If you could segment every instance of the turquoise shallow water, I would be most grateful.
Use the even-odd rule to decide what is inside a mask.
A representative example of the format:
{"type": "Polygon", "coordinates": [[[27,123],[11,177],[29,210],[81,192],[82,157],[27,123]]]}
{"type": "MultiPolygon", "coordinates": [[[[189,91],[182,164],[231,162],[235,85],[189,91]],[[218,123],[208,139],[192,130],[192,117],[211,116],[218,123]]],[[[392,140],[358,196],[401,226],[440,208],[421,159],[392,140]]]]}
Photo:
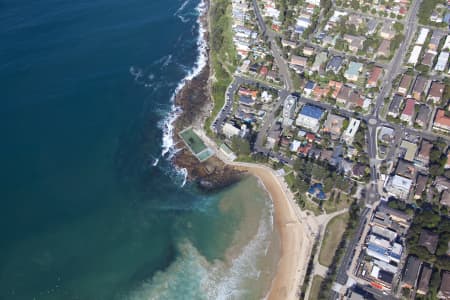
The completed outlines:
{"type": "Polygon", "coordinates": [[[146,0],[121,1],[117,0],[74,1],[62,0],[5,0],[0,2],[0,134],[2,138],[0,156],[0,299],[183,299],[227,298],[232,292],[235,298],[251,299],[260,297],[267,288],[277,258],[277,241],[271,223],[271,206],[266,194],[253,178],[217,194],[203,195],[190,186],[180,187],[184,179],[161,157],[162,124],[171,108],[170,98],[180,81],[194,67],[198,54],[197,0],[178,1],[146,0]],[[156,158],[160,158],[158,165],[152,166],[156,158]],[[254,191],[249,199],[248,190],[254,191]]]}

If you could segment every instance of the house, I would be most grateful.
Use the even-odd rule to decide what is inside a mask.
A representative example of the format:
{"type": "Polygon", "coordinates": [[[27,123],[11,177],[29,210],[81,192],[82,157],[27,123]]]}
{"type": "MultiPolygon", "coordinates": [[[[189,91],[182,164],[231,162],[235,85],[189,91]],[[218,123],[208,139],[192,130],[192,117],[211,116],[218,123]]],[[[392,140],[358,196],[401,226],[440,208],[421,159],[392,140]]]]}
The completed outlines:
{"type": "Polygon", "coordinates": [[[357,30],[364,22],[363,18],[358,15],[354,14],[351,14],[348,19],[347,23],[345,24],[350,25],[354,25],[357,30]]]}
{"type": "Polygon", "coordinates": [[[405,106],[400,117],[401,120],[406,122],[411,123],[414,115],[415,113],[415,100],[413,99],[407,99],[406,102],[405,106]]]}
{"type": "Polygon", "coordinates": [[[396,33],[393,27],[393,23],[388,21],[384,23],[380,30],[379,34],[383,39],[392,40],[395,36],[396,33]]]}
{"type": "Polygon", "coordinates": [[[344,132],[342,136],[342,139],[348,144],[352,144],[354,137],[359,128],[360,122],[360,120],[352,118],[351,118],[349,122],[349,124],[347,128],[344,132]]]}
{"type": "Polygon", "coordinates": [[[418,76],[416,79],[415,83],[412,90],[412,94],[413,98],[417,100],[417,101],[421,101],[426,94],[427,94],[429,87],[429,83],[430,81],[426,78],[422,76],[418,76]]]}
{"type": "Polygon", "coordinates": [[[443,176],[439,176],[435,179],[434,184],[434,186],[437,190],[440,193],[445,190],[450,190],[450,180],[443,176]]]}
{"type": "Polygon", "coordinates": [[[378,82],[382,76],[383,70],[381,67],[375,66],[374,66],[371,71],[368,79],[366,87],[371,88],[378,86],[378,82]]]}
{"type": "Polygon", "coordinates": [[[420,174],[417,176],[416,183],[416,187],[414,197],[414,199],[420,199],[422,198],[422,194],[425,192],[427,184],[428,178],[426,175],[420,174]]]}
{"type": "Polygon", "coordinates": [[[438,295],[437,295],[439,299],[450,299],[450,273],[446,271],[444,271],[442,275],[441,284],[439,290],[438,295]]]}
{"type": "Polygon", "coordinates": [[[333,139],[336,139],[340,137],[343,124],[345,118],[334,114],[329,113],[327,118],[324,124],[324,126],[322,130],[324,133],[329,133],[333,139]]]}
{"type": "Polygon", "coordinates": [[[419,45],[423,45],[425,42],[428,36],[430,30],[427,28],[421,28],[421,29],[415,44],[419,45]]]}
{"type": "Polygon", "coordinates": [[[426,140],[422,140],[420,150],[416,158],[416,162],[417,160],[421,165],[426,166],[429,164],[430,158],[430,154],[433,147],[433,144],[430,142],[426,140]]]}
{"type": "Polygon", "coordinates": [[[430,69],[433,66],[435,57],[437,54],[437,52],[430,50],[428,50],[424,55],[422,59],[421,64],[429,67],[430,69]]]}
{"type": "Polygon", "coordinates": [[[417,63],[422,50],[422,46],[421,46],[415,45],[417,46],[414,46],[412,51],[408,60],[408,64],[416,65],[417,63]]]}
{"type": "Polygon", "coordinates": [[[413,79],[413,77],[409,75],[405,74],[402,78],[398,89],[398,93],[402,95],[403,96],[407,95],[409,89],[413,79]]]}
{"type": "Polygon", "coordinates": [[[307,66],[307,58],[302,56],[293,55],[291,56],[290,65],[293,66],[301,67],[303,68],[307,66]]]}
{"type": "Polygon", "coordinates": [[[406,199],[411,189],[412,184],[412,180],[398,175],[393,175],[390,179],[387,186],[387,190],[393,195],[402,199],[406,199]]]}
{"type": "Polygon", "coordinates": [[[329,92],[329,88],[325,87],[322,87],[318,85],[316,85],[313,90],[312,93],[313,97],[318,100],[320,100],[328,96],[329,92]]]}
{"type": "Polygon", "coordinates": [[[305,86],[303,92],[305,96],[309,97],[311,94],[315,86],[315,83],[312,81],[308,81],[305,86]]]}
{"type": "Polygon", "coordinates": [[[446,39],[442,48],[442,50],[450,50],[450,35],[447,35],[446,39]]]}
{"type": "Polygon", "coordinates": [[[259,75],[264,78],[266,77],[268,73],[268,69],[267,66],[262,66],[259,72],[259,75]]]}
{"type": "Polygon", "coordinates": [[[382,57],[389,57],[390,53],[390,47],[391,41],[389,40],[384,39],[380,44],[377,50],[377,51],[376,55],[382,57]]]}
{"type": "Polygon", "coordinates": [[[449,118],[446,114],[446,111],[442,109],[438,109],[436,113],[436,114],[433,125],[433,129],[449,132],[447,131],[450,131],[450,116],[449,118]]]}
{"type": "Polygon", "coordinates": [[[409,256],[407,260],[407,261],[402,280],[402,287],[411,289],[415,288],[420,269],[422,262],[418,258],[413,256],[409,256]]]}
{"type": "Polygon", "coordinates": [[[256,90],[252,90],[242,87],[238,89],[238,95],[242,96],[246,96],[250,97],[255,100],[256,100],[258,95],[258,91],[256,90]]]}
{"type": "Polygon", "coordinates": [[[417,294],[424,295],[425,295],[428,293],[429,287],[429,283],[431,278],[432,272],[432,268],[426,265],[423,265],[418,284],[417,290],[417,294]]]}
{"type": "Polygon", "coordinates": [[[432,254],[434,254],[438,245],[439,235],[428,230],[423,229],[421,232],[419,239],[419,246],[423,246],[424,247],[432,254]]]}
{"type": "Polygon", "coordinates": [[[303,49],[303,55],[307,56],[308,57],[312,56],[314,53],[314,48],[305,46],[303,49]]]}
{"type": "Polygon", "coordinates": [[[364,37],[356,36],[348,34],[344,34],[343,38],[349,45],[349,50],[355,53],[359,50],[362,49],[365,39],[364,37]]]}
{"type": "Polygon", "coordinates": [[[389,106],[388,111],[388,115],[395,118],[398,117],[398,116],[400,112],[400,107],[403,101],[403,97],[401,95],[397,94],[395,94],[389,106]]]}
{"type": "Polygon", "coordinates": [[[441,193],[440,204],[445,206],[447,207],[450,207],[450,192],[449,190],[445,190],[441,193]]]}
{"type": "Polygon", "coordinates": [[[313,64],[311,68],[311,71],[315,72],[319,72],[321,70],[327,59],[327,54],[324,52],[322,52],[317,55],[316,56],[313,64]]]}
{"type": "Polygon", "coordinates": [[[222,128],[222,132],[226,137],[230,139],[231,138],[234,136],[238,136],[240,133],[240,129],[234,126],[233,124],[226,122],[222,128]]]}
{"type": "Polygon", "coordinates": [[[371,35],[375,34],[378,25],[378,21],[375,19],[369,19],[367,23],[366,24],[367,29],[366,31],[366,35],[371,35]]]}
{"type": "Polygon", "coordinates": [[[396,168],[395,173],[396,174],[405,178],[411,179],[415,179],[416,175],[416,169],[412,163],[408,162],[405,160],[399,160],[396,168]]]}
{"type": "Polygon", "coordinates": [[[422,103],[419,107],[419,108],[415,121],[415,123],[423,128],[428,126],[431,110],[427,105],[423,104],[422,103]]]}
{"type": "Polygon", "coordinates": [[[430,101],[431,101],[436,104],[440,102],[442,98],[445,88],[445,84],[439,82],[433,81],[435,82],[432,82],[428,95],[427,100],[430,101]]]}
{"type": "Polygon", "coordinates": [[[357,106],[362,107],[363,103],[363,100],[358,92],[354,90],[348,86],[344,85],[345,86],[342,86],[336,98],[336,101],[341,104],[345,105],[349,104],[352,108],[353,107],[357,106]]]}
{"type": "Polygon", "coordinates": [[[405,152],[403,159],[410,162],[413,162],[418,148],[416,144],[405,140],[404,139],[400,145],[400,149],[404,150],[405,152]]]}
{"type": "Polygon", "coordinates": [[[281,42],[282,46],[285,47],[289,47],[295,49],[297,47],[297,43],[293,41],[282,39],[281,42]]]}
{"type": "Polygon", "coordinates": [[[344,60],[343,57],[337,56],[333,56],[326,66],[326,70],[327,72],[330,71],[336,73],[338,73],[342,66],[343,60],[344,60]]]}
{"type": "Polygon", "coordinates": [[[332,94],[331,95],[333,99],[336,99],[343,85],[343,83],[341,82],[330,80],[328,84],[328,87],[331,92],[332,90],[332,94]]]}
{"type": "Polygon", "coordinates": [[[356,178],[361,178],[365,176],[366,172],[367,165],[360,163],[355,163],[352,169],[352,176],[356,178]]]}
{"type": "Polygon", "coordinates": [[[299,126],[307,128],[313,131],[313,132],[317,132],[320,126],[319,122],[323,115],[324,111],[324,110],[316,106],[315,106],[307,104],[302,107],[302,108],[296,120],[296,125],[299,126]]]}
{"type": "Polygon", "coordinates": [[[443,72],[447,67],[450,54],[446,51],[442,51],[439,55],[438,60],[434,68],[435,71],[443,72]]]}
{"type": "Polygon", "coordinates": [[[344,72],[344,77],[350,81],[357,81],[359,76],[359,74],[362,70],[363,68],[363,64],[361,63],[354,62],[350,62],[349,66],[345,73],[344,72]]]}
{"type": "Polygon", "coordinates": [[[252,97],[246,96],[240,96],[239,98],[239,102],[241,105],[248,106],[253,106],[255,105],[255,101],[252,97]]]}
{"type": "Polygon", "coordinates": [[[428,47],[431,50],[437,51],[441,40],[444,36],[444,34],[442,31],[438,30],[434,30],[429,42],[428,47]]]}

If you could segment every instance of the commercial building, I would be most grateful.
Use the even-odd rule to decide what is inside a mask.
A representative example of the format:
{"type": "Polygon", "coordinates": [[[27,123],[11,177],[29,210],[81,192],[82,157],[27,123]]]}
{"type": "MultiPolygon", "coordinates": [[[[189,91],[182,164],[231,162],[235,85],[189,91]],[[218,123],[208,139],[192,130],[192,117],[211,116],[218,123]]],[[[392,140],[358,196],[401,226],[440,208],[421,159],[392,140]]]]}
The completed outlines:
{"type": "Polygon", "coordinates": [[[299,126],[307,128],[314,132],[317,132],[319,128],[320,124],[319,122],[323,115],[324,111],[324,110],[316,106],[311,105],[307,104],[308,105],[303,106],[296,120],[296,125],[299,126]]]}

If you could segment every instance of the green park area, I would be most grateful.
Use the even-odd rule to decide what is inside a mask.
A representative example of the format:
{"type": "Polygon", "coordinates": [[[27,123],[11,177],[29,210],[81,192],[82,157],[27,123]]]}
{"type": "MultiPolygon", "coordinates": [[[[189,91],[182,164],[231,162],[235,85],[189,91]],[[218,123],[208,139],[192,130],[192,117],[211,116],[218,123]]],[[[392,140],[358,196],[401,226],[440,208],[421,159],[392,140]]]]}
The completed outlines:
{"type": "Polygon", "coordinates": [[[324,278],[318,275],[313,276],[313,280],[311,286],[309,297],[310,300],[314,300],[318,299],[318,297],[320,290],[321,285],[324,279],[324,278]]]}
{"type": "Polygon", "coordinates": [[[320,251],[318,260],[321,265],[328,267],[332,264],[335,253],[341,241],[343,235],[346,229],[347,224],[349,217],[349,213],[345,213],[335,217],[331,219],[326,228],[325,232],[324,237],[320,251]]]}

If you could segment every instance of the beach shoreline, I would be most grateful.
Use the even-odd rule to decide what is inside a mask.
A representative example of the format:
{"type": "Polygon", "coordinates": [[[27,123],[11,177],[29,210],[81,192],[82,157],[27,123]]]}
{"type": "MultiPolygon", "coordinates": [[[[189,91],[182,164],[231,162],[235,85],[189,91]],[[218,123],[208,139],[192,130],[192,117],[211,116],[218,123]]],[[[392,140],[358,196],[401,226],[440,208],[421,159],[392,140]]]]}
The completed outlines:
{"type": "MultiPolygon", "coordinates": [[[[298,292],[304,278],[313,242],[312,237],[306,234],[305,225],[307,221],[306,214],[301,212],[288,188],[284,183],[282,178],[276,175],[274,170],[264,165],[233,162],[223,155],[217,144],[203,131],[204,121],[209,114],[212,105],[211,90],[211,80],[213,80],[213,73],[209,49],[207,50],[206,63],[197,75],[185,81],[183,86],[175,96],[175,105],[179,112],[175,120],[172,135],[173,145],[181,145],[177,134],[187,126],[192,126],[210,148],[215,150],[216,155],[201,163],[184,147],[176,149],[175,154],[172,160],[176,168],[187,170],[189,181],[196,182],[202,187],[208,186],[208,190],[216,190],[241,180],[244,173],[254,176],[260,180],[270,197],[274,206],[274,216],[275,228],[278,232],[280,237],[280,255],[275,273],[265,299],[298,299],[298,292]]],[[[210,1],[205,1],[205,11],[199,17],[200,30],[205,30],[203,37],[208,45],[210,41],[210,1]]]]}

